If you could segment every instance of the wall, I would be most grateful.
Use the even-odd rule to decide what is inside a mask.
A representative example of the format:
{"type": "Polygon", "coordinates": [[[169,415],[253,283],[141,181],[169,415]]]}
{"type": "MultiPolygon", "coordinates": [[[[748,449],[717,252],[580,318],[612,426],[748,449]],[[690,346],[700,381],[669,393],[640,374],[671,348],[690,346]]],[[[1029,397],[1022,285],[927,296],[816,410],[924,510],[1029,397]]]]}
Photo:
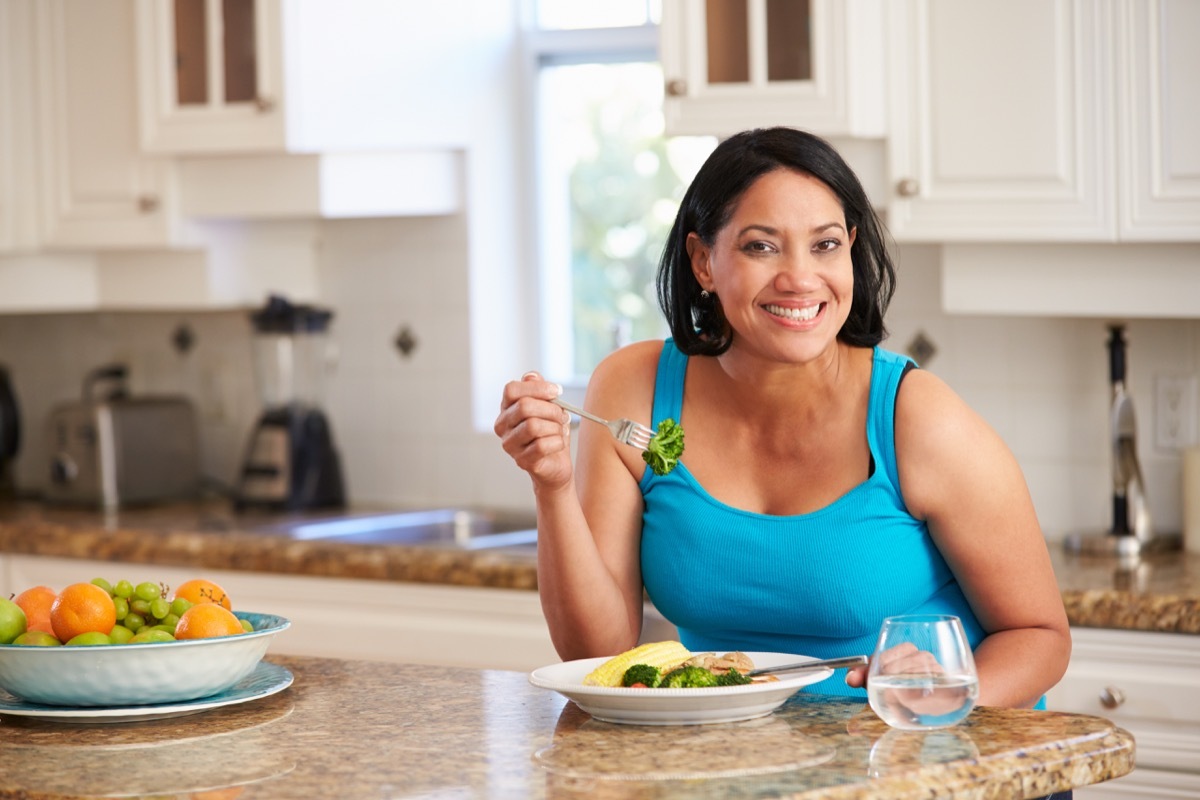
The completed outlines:
{"type": "MultiPolygon", "coordinates": [[[[533,505],[528,480],[505,456],[491,431],[473,427],[466,217],[448,217],[315,223],[321,296],[336,313],[332,329],[339,359],[330,380],[328,404],[354,502],[365,505],[474,503],[521,509],[533,505]],[[409,356],[400,354],[393,341],[406,326],[418,342],[409,356]]],[[[1101,530],[1109,524],[1109,455],[1106,320],[951,316],[940,312],[939,248],[910,246],[900,251],[898,291],[889,316],[890,348],[903,351],[920,331],[938,348],[924,366],[940,375],[995,427],[1012,448],[1026,474],[1045,533],[1053,540],[1072,530],[1101,530]]],[[[51,403],[76,398],[84,371],[114,358],[129,361],[135,391],[184,391],[200,409],[206,473],[226,483],[232,482],[257,410],[248,322],[244,311],[198,313],[124,313],[0,316],[0,361],[12,371],[27,429],[16,473],[22,488],[35,489],[46,475],[44,424],[51,403]],[[181,355],[171,344],[172,332],[183,322],[195,332],[195,348],[181,355]]],[[[1139,418],[1140,453],[1158,529],[1179,529],[1179,456],[1154,448],[1153,385],[1157,374],[1200,374],[1200,321],[1130,321],[1128,326],[1129,377],[1139,418]]],[[[500,386],[482,387],[479,402],[498,406],[500,386]]]]}

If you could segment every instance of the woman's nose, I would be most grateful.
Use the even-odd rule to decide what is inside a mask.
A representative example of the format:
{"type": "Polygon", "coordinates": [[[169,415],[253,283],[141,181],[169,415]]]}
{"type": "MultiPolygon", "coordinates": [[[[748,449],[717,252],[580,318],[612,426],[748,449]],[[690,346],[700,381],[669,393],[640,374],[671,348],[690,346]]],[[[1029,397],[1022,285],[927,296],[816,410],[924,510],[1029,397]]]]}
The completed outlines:
{"type": "Polygon", "coordinates": [[[800,254],[783,259],[779,263],[780,268],[775,277],[774,287],[779,291],[801,292],[813,290],[819,287],[820,281],[814,261],[805,254],[800,254]]]}

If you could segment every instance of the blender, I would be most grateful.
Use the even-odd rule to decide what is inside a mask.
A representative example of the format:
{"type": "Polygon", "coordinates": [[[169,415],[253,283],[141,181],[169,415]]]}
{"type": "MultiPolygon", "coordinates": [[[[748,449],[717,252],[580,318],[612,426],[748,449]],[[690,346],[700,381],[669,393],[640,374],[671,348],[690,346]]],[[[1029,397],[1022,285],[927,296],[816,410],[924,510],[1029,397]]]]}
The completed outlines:
{"type": "Polygon", "coordinates": [[[242,509],[253,507],[289,511],[344,507],[345,497],[340,462],[328,419],[320,407],[328,349],[327,334],[333,311],[306,305],[294,305],[281,296],[271,295],[263,307],[252,312],[254,359],[263,410],[250,437],[237,491],[237,506],[242,509]]]}

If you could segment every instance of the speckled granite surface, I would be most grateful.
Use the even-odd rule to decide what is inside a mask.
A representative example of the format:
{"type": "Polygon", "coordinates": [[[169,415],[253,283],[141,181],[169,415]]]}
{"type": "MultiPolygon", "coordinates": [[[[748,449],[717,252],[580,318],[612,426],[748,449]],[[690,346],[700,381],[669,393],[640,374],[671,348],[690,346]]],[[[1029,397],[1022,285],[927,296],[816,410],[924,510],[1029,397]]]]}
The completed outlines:
{"type": "Polygon", "coordinates": [[[0,798],[155,795],[173,798],[410,798],[423,797],[558,798],[880,798],[1025,798],[1121,776],[1133,769],[1134,745],[1128,733],[1095,716],[979,708],[959,727],[922,735],[889,730],[863,703],[800,694],[768,717],[737,723],[659,729],[598,723],[556,693],[532,687],[524,674],[267,655],[268,660],[293,670],[296,682],[282,693],[253,702],[170,719],[133,723],[67,724],[13,716],[0,717],[0,798]]]}
{"type": "MultiPolygon", "coordinates": [[[[469,550],[442,545],[367,545],[320,541],[298,541],[281,534],[256,530],[270,523],[270,518],[234,515],[225,504],[171,506],[150,510],[129,510],[109,517],[95,511],[54,509],[28,503],[0,506],[0,552],[322,576],[536,590],[535,554],[530,546],[469,550]]],[[[1070,554],[1053,544],[1051,551],[1069,618],[1074,626],[1200,634],[1200,555],[1179,552],[1148,556],[1133,565],[1109,558],[1070,554]]]]}
{"type": "Polygon", "coordinates": [[[232,514],[227,504],[185,505],[123,511],[108,516],[96,511],[52,508],[28,503],[0,506],[0,552],[115,561],[318,576],[536,590],[535,550],[521,546],[473,551],[446,545],[373,545],[297,540],[281,533],[262,530],[280,521],[274,516],[232,514]]]}
{"type": "Polygon", "coordinates": [[[1154,554],[1128,563],[1112,557],[1085,556],[1065,552],[1055,545],[1051,550],[1054,567],[1069,619],[1074,626],[1196,634],[1200,634],[1200,555],[1181,552],[1154,554]]]}

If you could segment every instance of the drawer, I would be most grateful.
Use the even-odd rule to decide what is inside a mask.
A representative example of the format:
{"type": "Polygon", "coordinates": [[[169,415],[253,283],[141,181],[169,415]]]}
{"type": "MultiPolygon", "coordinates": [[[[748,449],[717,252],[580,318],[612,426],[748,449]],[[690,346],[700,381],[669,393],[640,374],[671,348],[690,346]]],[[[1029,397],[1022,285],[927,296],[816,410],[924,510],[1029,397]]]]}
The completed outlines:
{"type": "Polygon", "coordinates": [[[1047,696],[1048,709],[1105,717],[1135,735],[1138,766],[1200,772],[1195,756],[1200,746],[1200,636],[1092,629],[1072,629],[1074,651],[1065,677],[1047,696]]]}

